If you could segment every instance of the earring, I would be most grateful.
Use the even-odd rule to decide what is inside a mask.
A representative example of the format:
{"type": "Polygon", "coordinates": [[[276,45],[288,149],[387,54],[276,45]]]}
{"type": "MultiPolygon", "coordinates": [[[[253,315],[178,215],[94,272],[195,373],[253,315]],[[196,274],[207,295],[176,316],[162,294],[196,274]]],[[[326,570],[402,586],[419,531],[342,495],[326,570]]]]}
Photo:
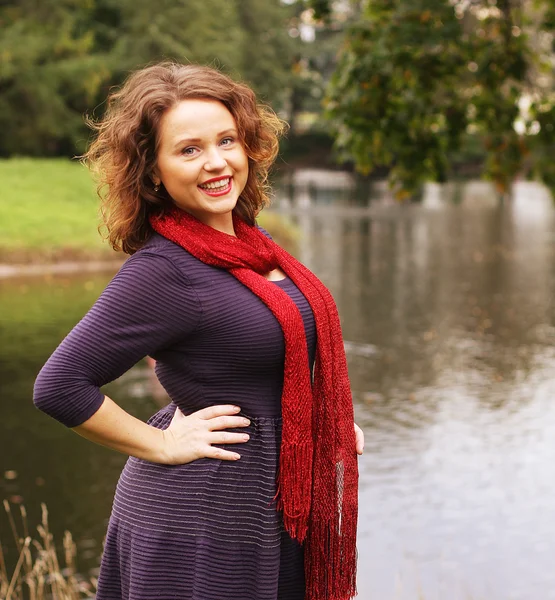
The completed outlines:
{"type": "Polygon", "coordinates": [[[155,184],[153,189],[154,189],[155,192],[158,192],[160,188],[160,184],[155,184]]]}

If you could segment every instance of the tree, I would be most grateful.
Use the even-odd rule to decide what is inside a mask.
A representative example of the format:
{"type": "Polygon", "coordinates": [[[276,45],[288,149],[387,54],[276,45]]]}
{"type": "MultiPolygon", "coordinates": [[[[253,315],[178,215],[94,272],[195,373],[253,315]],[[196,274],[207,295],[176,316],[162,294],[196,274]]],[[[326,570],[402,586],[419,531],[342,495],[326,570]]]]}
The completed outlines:
{"type": "Polygon", "coordinates": [[[152,61],[169,59],[210,64],[218,63],[228,70],[237,68],[241,60],[241,46],[243,35],[234,3],[223,0],[204,0],[200,1],[174,0],[158,0],[155,4],[149,0],[125,0],[119,3],[120,21],[117,32],[117,40],[111,54],[121,73],[141,67],[152,61]]]}
{"type": "Polygon", "coordinates": [[[111,86],[121,84],[129,72],[146,64],[167,59],[212,65],[247,81],[269,102],[278,108],[285,98],[290,84],[293,47],[287,32],[288,7],[275,0],[162,0],[154,3],[149,0],[11,0],[0,5],[0,157],[16,154],[35,155],[73,155],[85,149],[89,134],[84,122],[83,114],[94,112],[98,118],[104,109],[103,102],[111,86]]]}
{"type": "Polygon", "coordinates": [[[278,0],[267,0],[263,2],[259,0],[235,0],[236,7],[243,36],[241,42],[240,49],[242,56],[237,66],[238,70],[246,81],[251,84],[264,101],[272,103],[276,109],[282,108],[287,92],[291,85],[292,74],[291,69],[294,53],[294,43],[288,32],[288,25],[291,11],[278,0]]]}
{"type": "Polygon", "coordinates": [[[21,154],[33,155],[73,153],[76,141],[85,137],[82,114],[94,99],[100,87],[109,74],[103,63],[103,56],[89,54],[94,42],[92,31],[81,29],[80,24],[90,10],[88,0],[21,0],[2,5],[0,9],[0,21],[2,32],[0,39],[0,130],[0,155],[21,154]]]}
{"type": "Polygon", "coordinates": [[[450,174],[450,153],[458,149],[466,136],[481,136],[487,156],[484,173],[493,180],[501,193],[505,193],[515,174],[524,169],[529,158],[546,141],[534,134],[541,125],[539,115],[547,116],[546,105],[550,106],[548,91],[539,87],[537,74],[544,68],[541,54],[534,48],[532,32],[547,27],[549,15],[524,9],[517,0],[373,0],[367,3],[360,21],[349,28],[336,70],[327,93],[326,108],[337,137],[337,146],[343,157],[353,160],[359,170],[368,173],[378,166],[390,166],[390,180],[400,198],[410,197],[424,180],[445,180],[450,174]],[[523,99],[529,100],[530,109],[526,115],[519,109],[523,99]],[[515,130],[516,121],[520,121],[521,132],[515,130]]]}

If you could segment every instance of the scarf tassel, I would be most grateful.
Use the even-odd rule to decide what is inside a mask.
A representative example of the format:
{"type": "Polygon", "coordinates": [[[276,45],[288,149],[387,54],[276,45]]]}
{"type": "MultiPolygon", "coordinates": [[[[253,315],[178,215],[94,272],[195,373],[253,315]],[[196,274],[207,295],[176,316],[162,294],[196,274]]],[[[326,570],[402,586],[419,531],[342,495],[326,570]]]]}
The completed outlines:
{"type": "Polygon", "coordinates": [[[306,594],[306,600],[349,600],[357,595],[356,582],[356,571],[353,567],[357,562],[356,537],[357,507],[355,503],[344,507],[340,519],[336,518],[330,521],[311,519],[310,532],[305,543],[305,575],[307,583],[306,594]]]}
{"type": "Polygon", "coordinates": [[[282,444],[279,465],[279,472],[277,482],[277,492],[276,496],[278,509],[282,512],[284,527],[291,537],[302,543],[306,538],[311,507],[312,463],[313,448],[311,443],[287,444],[282,444]]]}

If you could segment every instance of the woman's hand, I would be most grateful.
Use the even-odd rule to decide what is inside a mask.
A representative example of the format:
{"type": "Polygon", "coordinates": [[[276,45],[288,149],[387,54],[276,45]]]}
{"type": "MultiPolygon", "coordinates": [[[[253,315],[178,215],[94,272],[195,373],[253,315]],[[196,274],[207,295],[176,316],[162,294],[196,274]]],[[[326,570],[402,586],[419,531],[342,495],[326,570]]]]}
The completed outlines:
{"type": "Polygon", "coordinates": [[[358,455],[362,455],[363,454],[364,446],[364,434],[361,428],[355,423],[354,426],[356,438],[356,451],[358,455]]]}
{"type": "Polygon", "coordinates": [[[161,454],[161,462],[165,464],[182,464],[191,462],[199,458],[213,458],[223,460],[237,460],[241,457],[238,453],[226,450],[214,446],[211,444],[234,444],[247,442],[250,436],[245,433],[235,433],[222,430],[249,426],[250,421],[243,417],[235,415],[240,411],[240,407],[229,405],[218,405],[205,408],[186,416],[177,408],[168,429],[163,430],[163,446],[161,454]]]}

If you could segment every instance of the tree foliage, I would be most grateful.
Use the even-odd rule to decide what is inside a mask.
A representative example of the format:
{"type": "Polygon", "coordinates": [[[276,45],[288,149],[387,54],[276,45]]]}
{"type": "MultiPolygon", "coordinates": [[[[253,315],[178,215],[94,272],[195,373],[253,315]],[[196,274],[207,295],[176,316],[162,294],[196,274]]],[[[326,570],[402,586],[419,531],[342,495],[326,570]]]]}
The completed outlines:
{"type": "Polygon", "coordinates": [[[485,174],[495,182],[500,192],[504,194],[515,175],[533,165],[538,175],[548,183],[555,184],[555,172],[546,159],[546,144],[551,145],[553,110],[551,78],[546,85],[546,59],[551,57],[552,47],[547,54],[537,41],[537,33],[553,31],[554,11],[550,4],[545,11],[541,1],[495,0],[371,0],[366,3],[361,19],[346,31],[345,42],[327,96],[327,111],[337,136],[337,146],[343,158],[353,160],[359,170],[368,173],[378,166],[390,166],[390,179],[400,198],[408,197],[426,180],[444,181],[450,174],[450,157],[467,136],[479,136],[486,154],[485,174]]]}
{"type": "Polygon", "coordinates": [[[247,81],[269,102],[278,108],[284,102],[293,74],[291,68],[294,61],[295,44],[287,32],[287,21],[292,9],[276,0],[98,0],[8,0],[0,4],[0,156],[23,155],[72,155],[84,150],[89,135],[82,116],[97,107],[96,114],[101,114],[104,100],[111,86],[120,84],[128,72],[151,62],[167,59],[213,65],[247,81]]]}
{"type": "Polygon", "coordinates": [[[90,53],[94,43],[93,31],[81,29],[80,22],[89,9],[87,0],[22,0],[2,5],[0,9],[1,34],[0,39],[0,118],[0,155],[21,154],[36,155],[44,153],[58,154],[67,151],[77,138],[83,135],[82,114],[95,98],[99,87],[108,75],[101,56],[90,53]]]}

